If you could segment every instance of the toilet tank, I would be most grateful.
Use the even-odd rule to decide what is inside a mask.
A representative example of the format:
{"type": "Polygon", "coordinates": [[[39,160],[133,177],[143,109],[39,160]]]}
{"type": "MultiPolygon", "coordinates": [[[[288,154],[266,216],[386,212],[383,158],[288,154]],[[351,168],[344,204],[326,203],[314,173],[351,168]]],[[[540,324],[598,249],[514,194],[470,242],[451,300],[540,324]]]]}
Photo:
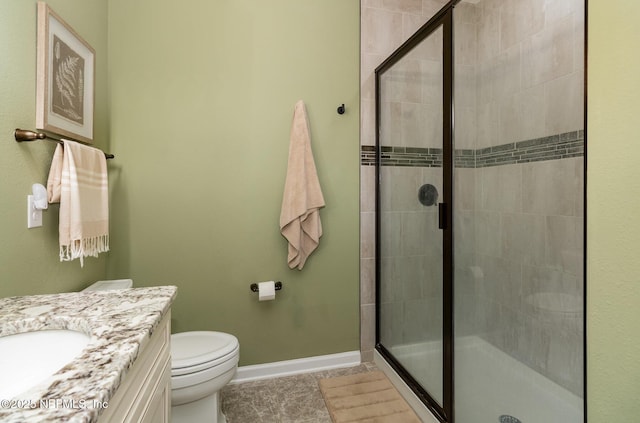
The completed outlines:
{"type": "Polygon", "coordinates": [[[81,291],[101,291],[119,289],[124,289],[132,287],[132,279],[119,279],[117,280],[108,280],[98,281],[86,288],[81,291]]]}

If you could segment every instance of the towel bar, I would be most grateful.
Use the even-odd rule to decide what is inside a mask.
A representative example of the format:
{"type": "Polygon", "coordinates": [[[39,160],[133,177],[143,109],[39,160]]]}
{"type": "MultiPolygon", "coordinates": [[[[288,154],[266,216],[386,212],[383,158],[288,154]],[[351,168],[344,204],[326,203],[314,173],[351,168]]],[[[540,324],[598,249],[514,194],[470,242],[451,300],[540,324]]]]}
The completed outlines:
{"type": "MultiPolygon", "coordinates": [[[[30,130],[16,129],[14,132],[15,141],[20,142],[26,142],[38,140],[44,140],[53,141],[63,145],[63,140],[44,134],[46,133],[32,131],[30,130]]],[[[115,156],[112,154],[104,153],[106,159],[113,159],[115,156]]]]}

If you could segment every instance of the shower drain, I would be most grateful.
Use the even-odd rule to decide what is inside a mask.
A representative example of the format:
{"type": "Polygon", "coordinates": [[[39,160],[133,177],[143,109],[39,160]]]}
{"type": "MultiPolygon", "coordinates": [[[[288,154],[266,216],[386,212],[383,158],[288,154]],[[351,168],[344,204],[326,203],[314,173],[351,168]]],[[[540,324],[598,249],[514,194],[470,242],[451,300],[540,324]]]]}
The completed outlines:
{"type": "Polygon", "coordinates": [[[502,423],[522,423],[518,418],[508,415],[501,415],[499,418],[499,422],[502,423]]]}

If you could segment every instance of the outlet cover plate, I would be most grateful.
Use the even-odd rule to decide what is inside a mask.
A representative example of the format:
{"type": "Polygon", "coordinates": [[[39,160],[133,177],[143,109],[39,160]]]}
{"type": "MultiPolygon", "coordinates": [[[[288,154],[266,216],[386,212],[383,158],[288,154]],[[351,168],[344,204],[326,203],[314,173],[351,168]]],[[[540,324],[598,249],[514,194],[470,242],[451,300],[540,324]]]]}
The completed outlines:
{"type": "Polygon", "coordinates": [[[42,210],[35,209],[34,204],[34,195],[28,195],[28,221],[27,228],[42,227],[42,210]]]}

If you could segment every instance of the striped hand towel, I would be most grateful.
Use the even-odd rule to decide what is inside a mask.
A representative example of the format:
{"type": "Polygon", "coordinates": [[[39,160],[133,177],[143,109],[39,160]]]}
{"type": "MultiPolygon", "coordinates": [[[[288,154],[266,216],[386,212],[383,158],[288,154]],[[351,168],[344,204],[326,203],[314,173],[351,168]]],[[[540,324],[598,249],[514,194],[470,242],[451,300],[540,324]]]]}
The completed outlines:
{"type": "Polygon", "coordinates": [[[101,150],[68,140],[63,140],[64,146],[58,145],[54,154],[47,184],[49,203],[60,203],[59,229],[60,261],[69,261],[79,258],[82,267],[84,257],[90,256],[97,257],[99,253],[109,251],[108,202],[108,181],[106,159],[101,150]]]}

